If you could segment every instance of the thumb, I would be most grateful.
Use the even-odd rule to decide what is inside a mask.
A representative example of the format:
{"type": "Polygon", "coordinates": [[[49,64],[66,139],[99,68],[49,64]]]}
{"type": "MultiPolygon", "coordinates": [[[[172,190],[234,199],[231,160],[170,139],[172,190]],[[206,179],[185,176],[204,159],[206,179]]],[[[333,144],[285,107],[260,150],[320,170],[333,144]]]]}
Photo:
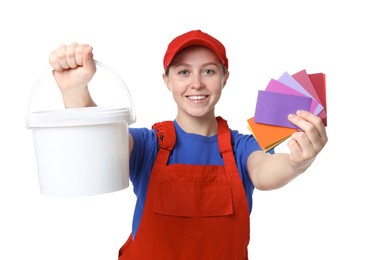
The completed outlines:
{"type": "Polygon", "coordinates": [[[93,56],[93,48],[91,46],[87,46],[89,47],[85,48],[82,54],[82,57],[83,67],[90,71],[96,71],[96,65],[93,56]]]}

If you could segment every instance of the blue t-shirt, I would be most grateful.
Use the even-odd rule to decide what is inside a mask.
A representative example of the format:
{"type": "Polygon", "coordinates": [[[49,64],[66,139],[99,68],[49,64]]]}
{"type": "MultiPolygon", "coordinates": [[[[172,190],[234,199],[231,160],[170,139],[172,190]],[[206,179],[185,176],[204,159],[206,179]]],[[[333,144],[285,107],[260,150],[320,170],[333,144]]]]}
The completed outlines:
{"type": "MultiPolygon", "coordinates": [[[[134,142],[134,146],[130,158],[130,178],[134,188],[134,192],[137,197],[132,227],[132,236],[135,237],[142,216],[150,174],[157,155],[157,138],[155,130],[144,128],[130,128],[129,130],[134,142]]],[[[217,135],[209,137],[187,133],[181,129],[179,125],[174,121],[176,133],[176,143],[173,151],[170,155],[168,163],[173,164],[217,165],[223,165],[223,160],[220,154],[218,146],[217,135]]],[[[254,186],[249,177],[247,166],[247,158],[253,152],[261,149],[253,135],[247,135],[241,134],[237,131],[231,129],[232,143],[235,159],[243,185],[245,190],[249,208],[251,213],[252,205],[252,197],[254,186]]]]}

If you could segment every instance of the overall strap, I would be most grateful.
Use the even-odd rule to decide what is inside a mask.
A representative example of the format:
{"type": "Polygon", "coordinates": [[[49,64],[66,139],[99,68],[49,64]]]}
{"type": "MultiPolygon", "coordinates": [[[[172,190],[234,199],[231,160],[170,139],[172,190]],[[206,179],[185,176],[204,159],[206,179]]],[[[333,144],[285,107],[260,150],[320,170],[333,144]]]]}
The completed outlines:
{"type": "Polygon", "coordinates": [[[167,164],[168,158],[170,153],[173,149],[176,141],[176,134],[174,125],[173,121],[162,121],[164,122],[160,122],[153,124],[152,128],[156,130],[158,141],[158,149],[157,162],[159,162],[163,164],[163,165],[167,164]]]}
{"type": "Polygon", "coordinates": [[[228,172],[237,171],[237,167],[235,161],[232,146],[231,133],[226,120],[219,116],[217,117],[218,125],[218,143],[219,149],[224,161],[224,165],[227,171],[228,172]]]}

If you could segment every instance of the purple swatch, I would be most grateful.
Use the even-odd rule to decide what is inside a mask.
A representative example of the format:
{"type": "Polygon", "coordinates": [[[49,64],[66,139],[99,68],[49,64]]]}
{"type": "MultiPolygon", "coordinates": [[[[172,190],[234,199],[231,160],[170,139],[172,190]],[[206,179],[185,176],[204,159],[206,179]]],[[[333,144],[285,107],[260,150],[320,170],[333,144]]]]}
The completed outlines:
{"type": "Polygon", "coordinates": [[[280,126],[299,129],[291,123],[287,118],[289,114],[295,114],[297,110],[303,110],[310,111],[312,100],[312,98],[304,96],[300,96],[259,90],[258,95],[255,114],[254,117],[254,122],[259,123],[280,126]]]}

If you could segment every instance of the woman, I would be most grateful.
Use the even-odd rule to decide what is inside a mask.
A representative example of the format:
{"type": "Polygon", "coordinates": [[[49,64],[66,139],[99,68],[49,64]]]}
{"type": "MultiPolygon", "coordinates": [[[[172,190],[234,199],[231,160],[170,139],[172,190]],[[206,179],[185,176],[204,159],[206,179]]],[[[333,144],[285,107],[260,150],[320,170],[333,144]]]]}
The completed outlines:
{"type": "MultiPolygon", "coordinates": [[[[130,128],[129,140],[130,148],[130,176],[137,199],[133,222],[132,233],[119,252],[119,259],[248,259],[247,249],[250,236],[250,215],[252,204],[252,195],[254,188],[265,190],[277,189],[285,185],[305,171],[312,163],[328,141],[325,127],[320,118],[306,111],[302,111],[289,115],[288,120],[302,130],[294,133],[288,141],[289,153],[264,153],[252,135],[245,135],[229,128],[226,120],[215,115],[215,107],[218,102],[229,77],[228,62],[224,45],[214,37],[199,30],[193,30],[178,36],[171,41],[164,56],[163,66],[165,71],[163,77],[165,84],[172,94],[177,106],[177,114],[175,120],[155,123],[152,129],[142,128],[130,128]]],[[[50,63],[54,69],[54,76],[61,91],[65,106],[73,107],[96,106],[88,91],[88,83],[96,71],[91,45],[74,43],[70,45],[64,45],[52,52],[50,56],[50,63]]]]}

